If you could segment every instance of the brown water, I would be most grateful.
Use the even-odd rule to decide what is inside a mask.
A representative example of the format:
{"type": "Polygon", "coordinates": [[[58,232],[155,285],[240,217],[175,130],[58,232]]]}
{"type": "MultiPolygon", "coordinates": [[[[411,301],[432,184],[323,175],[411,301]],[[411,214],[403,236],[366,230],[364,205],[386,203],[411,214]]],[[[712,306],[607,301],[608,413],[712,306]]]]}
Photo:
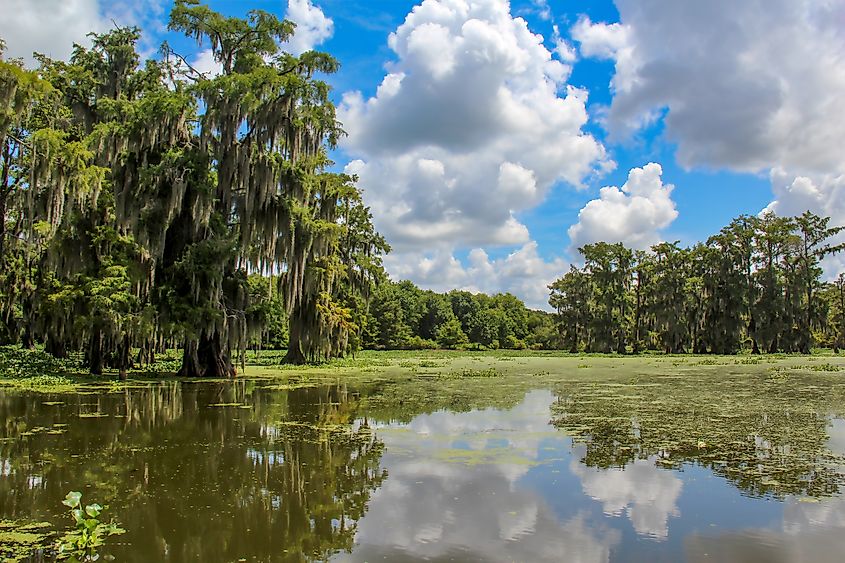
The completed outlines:
{"type": "MultiPolygon", "coordinates": [[[[68,523],[61,500],[69,490],[82,490],[85,501],[109,503],[109,511],[129,532],[111,541],[103,552],[120,561],[301,561],[334,559],[342,561],[845,561],[845,497],[839,494],[821,498],[756,496],[696,463],[670,469],[646,458],[619,467],[601,468],[584,464],[585,447],[549,424],[555,395],[547,389],[530,390],[513,408],[451,412],[447,407],[428,413],[369,411],[359,392],[344,385],[279,391],[243,380],[232,384],[157,384],[111,393],[48,395],[0,391],[0,519],[48,520],[62,526],[68,523]]],[[[830,420],[830,450],[845,455],[845,421],[830,420]]]]}

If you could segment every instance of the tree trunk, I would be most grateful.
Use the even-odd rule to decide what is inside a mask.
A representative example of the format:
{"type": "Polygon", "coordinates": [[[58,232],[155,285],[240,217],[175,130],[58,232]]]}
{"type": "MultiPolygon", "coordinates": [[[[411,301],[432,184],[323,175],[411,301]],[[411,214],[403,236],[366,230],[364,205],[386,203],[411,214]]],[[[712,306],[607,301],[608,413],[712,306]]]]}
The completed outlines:
{"type": "Polygon", "coordinates": [[[90,339],[88,354],[88,360],[89,370],[92,375],[102,375],[104,365],[103,338],[102,331],[98,328],[94,328],[93,332],[90,339]]]}
{"type": "Polygon", "coordinates": [[[223,349],[221,343],[221,336],[219,331],[215,331],[210,337],[202,335],[198,347],[198,354],[200,361],[204,366],[204,376],[212,378],[226,378],[235,377],[236,370],[228,355],[223,349]]]}
{"type": "Polygon", "coordinates": [[[130,355],[130,349],[131,343],[128,334],[124,334],[120,347],[118,364],[119,374],[119,378],[122,380],[127,380],[127,370],[131,368],[130,355]]]}
{"type": "Polygon", "coordinates": [[[56,358],[63,359],[67,357],[67,352],[65,342],[60,339],[56,338],[51,335],[47,339],[45,345],[45,349],[48,353],[56,358]]]}
{"type": "Polygon", "coordinates": [[[308,363],[308,359],[304,352],[302,339],[304,330],[297,310],[290,315],[289,326],[289,339],[288,350],[283,362],[288,364],[301,365],[308,363]]]}
{"type": "Polygon", "coordinates": [[[198,354],[198,346],[196,340],[186,340],[183,347],[183,355],[182,364],[177,375],[181,377],[201,377],[205,374],[200,364],[198,354]]]}
{"type": "Polygon", "coordinates": [[[34,349],[35,345],[33,336],[32,332],[28,323],[25,323],[24,329],[22,337],[21,344],[24,349],[30,350],[34,349]]]}
{"type": "Polygon", "coordinates": [[[5,254],[6,225],[7,195],[5,188],[1,194],[0,192],[0,262],[4,258],[5,254]]]}
{"type": "Polygon", "coordinates": [[[236,370],[228,356],[223,349],[221,343],[221,336],[218,330],[210,336],[202,335],[199,340],[187,340],[184,346],[182,365],[178,373],[180,377],[194,377],[227,378],[236,376],[236,370]]]}

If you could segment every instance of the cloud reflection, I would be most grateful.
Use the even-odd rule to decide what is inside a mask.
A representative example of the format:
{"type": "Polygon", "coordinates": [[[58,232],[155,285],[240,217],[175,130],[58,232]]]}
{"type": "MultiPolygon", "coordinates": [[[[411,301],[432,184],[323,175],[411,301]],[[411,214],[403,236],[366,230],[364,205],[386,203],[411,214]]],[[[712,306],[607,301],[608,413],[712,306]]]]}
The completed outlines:
{"type": "Polygon", "coordinates": [[[604,512],[614,516],[627,515],[638,534],[662,540],[668,537],[668,522],[670,517],[676,517],[681,515],[676,505],[684,483],[675,473],[657,468],[651,460],[637,460],[622,468],[601,469],[587,466],[577,460],[584,458],[586,447],[576,446],[573,460],[570,465],[571,471],[580,478],[585,494],[602,503],[604,512]]]}
{"type": "MultiPolygon", "coordinates": [[[[390,476],[371,498],[367,515],[359,524],[354,560],[383,560],[398,561],[422,558],[497,561],[549,561],[604,562],[610,560],[611,548],[621,541],[621,532],[587,521],[587,514],[574,512],[572,517],[562,521],[539,493],[519,485],[519,480],[539,461],[542,441],[554,437],[564,442],[548,425],[549,407],[555,398],[547,390],[528,393],[520,405],[507,412],[490,409],[459,414],[442,412],[419,416],[406,426],[384,426],[379,433],[387,445],[384,461],[390,476]],[[442,453],[469,452],[457,461],[442,453]],[[483,455],[481,462],[470,461],[475,454],[483,455]],[[485,456],[490,451],[501,452],[502,456],[485,456]]],[[[338,560],[353,559],[349,554],[339,556],[338,560]]]]}

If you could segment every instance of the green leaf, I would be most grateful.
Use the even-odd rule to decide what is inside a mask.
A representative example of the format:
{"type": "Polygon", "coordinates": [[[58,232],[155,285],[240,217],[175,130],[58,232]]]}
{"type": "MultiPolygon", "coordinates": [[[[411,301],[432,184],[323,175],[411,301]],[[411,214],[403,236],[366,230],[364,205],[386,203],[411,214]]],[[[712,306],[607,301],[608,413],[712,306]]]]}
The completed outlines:
{"type": "Polygon", "coordinates": [[[75,508],[80,505],[82,494],[81,492],[71,491],[66,496],[65,500],[62,501],[62,504],[71,508],[75,508]]]}

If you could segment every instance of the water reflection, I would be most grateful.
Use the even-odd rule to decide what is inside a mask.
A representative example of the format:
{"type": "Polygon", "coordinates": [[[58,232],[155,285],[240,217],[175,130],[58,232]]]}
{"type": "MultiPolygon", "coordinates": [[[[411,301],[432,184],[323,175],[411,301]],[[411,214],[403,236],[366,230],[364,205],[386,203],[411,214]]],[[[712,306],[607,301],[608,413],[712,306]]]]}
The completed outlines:
{"type": "Polygon", "coordinates": [[[439,412],[419,416],[406,425],[386,424],[378,429],[386,444],[385,462],[391,477],[372,497],[368,515],[361,523],[353,554],[338,559],[361,561],[383,560],[398,561],[419,559],[489,561],[608,561],[612,547],[620,541],[620,532],[605,525],[597,525],[577,510],[563,519],[539,492],[525,486],[532,470],[542,465],[556,465],[562,462],[569,441],[548,426],[549,408],[554,398],[549,391],[533,391],[511,411],[487,409],[464,413],[439,412]]]}
{"type": "Polygon", "coordinates": [[[342,387],[270,395],[244,381],[234,385],[158,385],[117,394],[55,397],[63,405],[45,405],[43,397],[0,395],[0,416],[6,423],[0,446],[6,477],[0,480],[0,517],[62,521],[60,500],[67,491],[85,485],[85,497],[107,502],[129,533],[120,539],[126,543],[111,550],[119,561],[230,561],[246,558],[259,561],[325,559],[337,551],[350,549],[371,492],[387,477],[379,465],[383,447],[366,425],[318,429],[311,422],[349,420],[355,403],[342,387]],[[48,429],[62,429],[62,434],[50,435],[48,429]]]}
{"type": "Polygon", "coordinates": [[[570,470],[580,478],[584,493],[602,504],[603,513],[614,516],[627,516],[638,534],[661,540],[668,536],[669,518],[680,516],[677,503],[683,487],[683,482],[676,474],[656,467],[653,460],[636,460],[624,468],[601,469],[587,466],[579,461],[586,455],[586,447],[581,444],[572,449],[575,457],[570,463],[570,470]]]}
{"type": "Polygon", "coordinates": [[[691,562],[708,561],[728,561],[793,562],[802,561],[818,563],[838,563],[842,561],[845,550],[843,535],[845,528],[845,498],[826,499],[823,503],[815,499],[791,497],[784,503],[782,529],[762,529],[748,528],[716,534],[694,534],[686,540],[686,555],[691,562]]]}
{"type": "Polygon", "coordinates": [[[830,426],[830,412],[839,412],[845,404],[843,385],[830,382],[821,375],[775,379],[741,373],[724,372],[720,375],[691,373],[680,376],[640,376],[627,382],[617,380],[564,385],[559,391],[559,399],[553,407],[555,425],[573,435],[583,446],[581,459],[588,466],[604,469],[635,466],[643,459],[676,470],[690,463],[703,466],[731,481],[747,495],[783,498],[790,495],[830,496],[838,494],[845,481],[842,446],[829,439],[829,433],[838,437],[833,440],[845,441],[837,422],[830,426]]]}
{"type": "Polygon", "coordinates": [[[110,551],[119,561],[364,561],[387,560],[531,561],[726,560],[759,561],[839,560],[845,549],[845,499],[840,495],[812,496],[813,486],[787,480],[817,463],[827,472],[845,472],[832,461],[845,451],[845,422],[800,411],[788,421],[753,408],[747,420],[720,406],[701,416],[733,421],[739,460],[754,459],[767,470],[739,480],[731,477],[699,436],[681,439],[676,430],[667,434],[678,448],[653,451],[655,414],[641,405],[653,395],[641,386],[627,403],[595,392],[584,402],[573,401],[575,394],[537,390],[513,397],[510,408],[478,408],[464,412],[412,412],[394,389],[398,402],[365,400],[370,390],[339,385],[278,391],[242,380],[229,384],[161,384],[104,393],[53,396],[0,393],[0,518],[65,521],[60,502],[68,490],[82,488],[86,499],[103,501],[129,531],[110,551]],[[778,467],[783,467],[781,495],[755,495],[778,467]],[[815,460],[794,455],[820,443],[833,453],[815,460]],[[682,449],[693,439],[697,448],[682,449]]]}

